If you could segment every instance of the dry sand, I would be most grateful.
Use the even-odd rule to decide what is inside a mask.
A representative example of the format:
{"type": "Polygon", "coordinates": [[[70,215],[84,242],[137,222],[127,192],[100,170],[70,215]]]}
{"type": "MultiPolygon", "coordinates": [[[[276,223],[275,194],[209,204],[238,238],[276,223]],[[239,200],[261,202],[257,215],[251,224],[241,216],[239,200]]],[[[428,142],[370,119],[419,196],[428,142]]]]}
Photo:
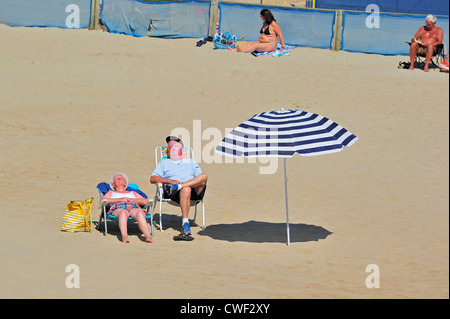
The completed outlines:
{"type": "MultiPolygon", "coordinates": [[[[382,56],[306,48],[293,49],[289,57],[254,56],[213,49],[211,42],[199,48],[194,45],[198,39],[168,39],[139,38],[97,31],[44,28],[11,28],[0,24],[0,151],[0,193],[2,197],[0,298],[392,298],[449,298],[449,75],[438,72],[397,70],[398,62],[408,60],[403,56],[382,56]],[[191,133],[190,144],[210,127],[222,133],[257,113],[283,107],[306,110],[324,115],[345,127],[360,138],[351,148],[335,154],[309,158],[296,156],[288,160],[289,200],[292,245],[286,246],[284,191],[282,160],[275,174],[259,175],[260,163],[200,163],[209,178],[206,204],[207,230],[193,227],[194,242],[174,242],[171,237],[178,233],[180,225],[179,209],[164,205],[165,232],[156,231],[153,245],[141,242],[137,225],[130,225],[130,245],[119,242],[117,225],[110,223],[111,234],[105,237],[99,232],[73,234],[59,231],[67,202],[92,197],[98,200],[96,185],[117,171],[123,171],[151,197],[156,189],[148,181],[155,164],[154,150],[174,128],[185,128],[191,133]],[[65,284],[69,263],[80,267],[80,289],[68,289],[65,284]],[[380,271],[380,288],[366,288],[368,264],[376,264],[380,271]],[[201,120],[201,128],[194,137],[194,120],[201,120]]],[[[204,149],[211,145],[212,138],[204,134],[202,144],[204,149]]],[[[99,210],[94,204],[93,220],[98,221],[99,210]]]]}

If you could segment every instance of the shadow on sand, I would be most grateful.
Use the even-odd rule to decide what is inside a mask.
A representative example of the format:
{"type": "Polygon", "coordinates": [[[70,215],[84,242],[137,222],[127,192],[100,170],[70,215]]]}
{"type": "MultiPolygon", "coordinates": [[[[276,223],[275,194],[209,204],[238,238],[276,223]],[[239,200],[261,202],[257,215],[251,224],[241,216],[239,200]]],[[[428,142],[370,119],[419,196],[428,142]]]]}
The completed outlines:
{"type": "MultiPolygon", "coordinates": [[[[224,224],[208,225],[204,231],[200,231],[198,235],[210,237],[217,240],[222,240],[232,242],[237,242],[239,241],[257,243],[286,243],[287,235],[286,223],[275,223],[255,221],[248,221],[248,222],[232,224],[224,224]]],[[[301,242],[316,241],[324,239],[333,233],[320,226],[301,224],[289,224],[291,243],[296,242],[301,242]]]]}

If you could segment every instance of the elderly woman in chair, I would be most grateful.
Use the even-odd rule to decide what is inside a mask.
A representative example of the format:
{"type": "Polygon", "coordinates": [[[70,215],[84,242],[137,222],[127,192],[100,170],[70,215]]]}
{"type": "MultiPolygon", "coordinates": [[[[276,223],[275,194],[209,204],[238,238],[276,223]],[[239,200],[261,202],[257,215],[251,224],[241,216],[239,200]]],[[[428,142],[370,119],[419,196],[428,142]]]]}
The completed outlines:
{"type": "Polygon", "coordinates": [[[126,191],[128,184],[128,177],[122,173],[116,173],[111,177],[110,184],[112,190],[105,194],[101,199],[101,201],[106,200],[108,205],[110,205],[110,213],[119,219],[119,226],[123,243],[129,243],[127,229],[127,222],[129,217],[133,218],[137,221],[139,228],[144,235],[147,243],[151,243],[152,239],[148,225],[145,217],[145,213],[140,206],[146,205],[147,199],[136,192],[132,191],[126,191]]]}

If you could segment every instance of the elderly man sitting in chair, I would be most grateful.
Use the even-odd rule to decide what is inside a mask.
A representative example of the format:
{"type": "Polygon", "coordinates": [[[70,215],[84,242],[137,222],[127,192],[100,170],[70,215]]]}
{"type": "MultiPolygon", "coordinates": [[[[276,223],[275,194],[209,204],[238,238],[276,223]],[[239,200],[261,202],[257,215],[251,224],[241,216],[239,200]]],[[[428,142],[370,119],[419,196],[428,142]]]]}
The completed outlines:
{"type": "Polygon", "coordinates": [[[430,14],[426,18],[426,25],[419,28],[419,29],[412,39],[410,49],[410,66],[409,70],[414,70],[414,62],[417,54],[425,54],[425,62],[424,71],[426,72],[430,71],[428,66],[435,51],[436,46],[443,43],[443,30],[436,26],[436,17],[430,14]]]}
{"type": "Polygon", "coordinates": [[[169,136],[165,139],[168,144],[168,152],[169,158],[160,161],[150,177],[150,183],[162,183],[171,185],[170,195],[170,199],[180,204],[182,219],[182,231],[178,236],[174,236],[174,240],[193,240],[192,234],[190,228],[188,216],[190,208],[190,200],[201,200],[205,193],[208,175],[202,172],[198,164],[192,159],[183,159],[183,150],[184,146],[182,141],[178,138],[173,136],[169,136]]]}

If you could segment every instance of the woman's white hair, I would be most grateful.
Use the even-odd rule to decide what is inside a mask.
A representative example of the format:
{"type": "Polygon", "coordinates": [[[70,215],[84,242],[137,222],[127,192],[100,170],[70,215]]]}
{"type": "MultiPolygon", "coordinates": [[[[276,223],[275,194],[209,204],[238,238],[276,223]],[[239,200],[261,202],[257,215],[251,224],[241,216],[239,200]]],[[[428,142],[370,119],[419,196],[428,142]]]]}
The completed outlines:
{"type": "Polygon", "coordinates": [[[434,15],[430,14],[428,16],[427,14],[426,20],[429,21],[433,22],[434,24],[437,20],[437,19],[434,15]]]}
{"type": "Polygon", "coordinates": [[[112,190],[115,190],[114,179],[115,176],[119,175],[123,176],[123,179],[124,177],[126,183],[125,187],[128,187],[129,181],[129,179],[127,175],[123,173],[118,172],[118,173],[113,174],[110,179],[110,186],[112,190]]]}

